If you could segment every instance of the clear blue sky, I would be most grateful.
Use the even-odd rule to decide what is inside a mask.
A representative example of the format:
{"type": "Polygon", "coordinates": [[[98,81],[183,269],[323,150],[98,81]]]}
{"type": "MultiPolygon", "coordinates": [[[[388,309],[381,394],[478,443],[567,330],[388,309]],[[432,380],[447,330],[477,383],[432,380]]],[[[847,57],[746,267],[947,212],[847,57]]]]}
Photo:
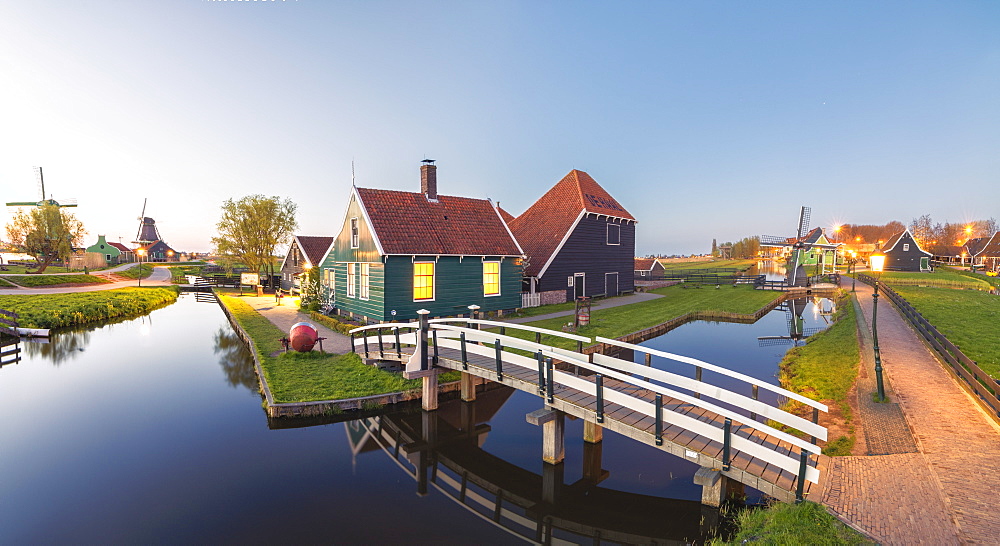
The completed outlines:
{"type": "MultiPolygon", "coordinates": [[[[80,200],[76,212],[91,234],[128,242],[134,237],[144,197],[166,241],[179,250],[206,251],[224,199],[255,193],[287,197],[299,204],[300,234],[333,236],[342,223],[354,160],[358,186],[417,191],[421,158],[437,159],[440,193],[493,198],[516,216],[574,167],[589,172],[639,220],[637,253],[707,253],[714,237],[721,242],[755,234],[792,235],[799,205],[812,206],[814,224],[908,222],[924,213],[943,223],[1000,216],[1000,2],[560,2],[340,2],[315,0],[219,2],[199,0],[89,2],[0,0],[0,200],[24,200],[38,195],[31,167],[43,166],[49,193],[80,200]]],[[[7,224],[9,211],[0,208],[0,223],[7,224]]]]}

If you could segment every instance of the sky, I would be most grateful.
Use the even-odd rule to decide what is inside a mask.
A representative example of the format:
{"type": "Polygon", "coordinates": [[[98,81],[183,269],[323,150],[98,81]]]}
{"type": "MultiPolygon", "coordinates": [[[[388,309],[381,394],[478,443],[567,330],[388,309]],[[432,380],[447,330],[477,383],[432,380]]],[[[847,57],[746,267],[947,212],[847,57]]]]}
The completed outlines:
{"type": "MultiPolygon", "coordinates": [[[[134,240],[143,203],[168,244],[180,251],[208,252],[224,200],[257,194],[287,198],[298,204],[299,235],[336,235],[342,224],[352,180],[360,187],[418,191],[420,160],[437,159],[439,193],[492,199],[517,216],[572,169],[587,171],[638,220],[636,255],[706,253],[718,242],[758,235],[793,236],[801,205],[812,207],[812,225],[904,223],[927,213],[938,223],[1000,217],[1000,2],[547,1],[359,2],[317,0],[235,1],[183,0],[88,1],[0,0],[0,198],[3,202],[38,199],[34,166],[43,166],[47,194],[79,200],[74,212],[89,232],[85,242],[134,240]]],[[[8,224],[13,210],[0,206],[0,224],[8,224]]]]}

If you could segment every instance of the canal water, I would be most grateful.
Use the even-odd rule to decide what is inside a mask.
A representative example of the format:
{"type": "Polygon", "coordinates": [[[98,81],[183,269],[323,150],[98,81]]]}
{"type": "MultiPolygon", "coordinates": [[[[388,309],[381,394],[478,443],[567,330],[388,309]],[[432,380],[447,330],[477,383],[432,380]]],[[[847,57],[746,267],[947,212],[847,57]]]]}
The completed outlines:
{"type": "MultiPolygon", "coordinates": [[[[567,421],[566,463],[556,477],[541,463],[541,429],[526,423],[524,415],[541,407],[539,398],[503,388],[484,395],[473,405],[449,401],[431,419],[412,409],[345,422],[268,422],[262,410],[251,361],[218,306],[184,294],[177,303],[141,318],[55,335],[49,344],[21,343],[22,361],[0,369],[0,543],[249,543],[328,542],[340,543],[517,544],[527,539],[593,543],[595,534],[611,541],[700,540],[706,519],[692,465],[608,432],[598,450],[583,445],[581,421],[567,421]]],[[[755,325],[688,323],[647,344],[723,365],[731,363],[744,373],[773,382],[776,359],[791,345],[759,344],[757,336],[787,336],[784,311],[774,311],[755,325]]]]}

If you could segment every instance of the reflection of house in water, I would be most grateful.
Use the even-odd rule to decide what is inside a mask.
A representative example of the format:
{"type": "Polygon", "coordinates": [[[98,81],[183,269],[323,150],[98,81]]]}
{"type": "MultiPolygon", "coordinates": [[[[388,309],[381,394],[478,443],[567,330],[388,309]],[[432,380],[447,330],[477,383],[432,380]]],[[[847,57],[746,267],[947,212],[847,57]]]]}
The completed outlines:
{"type": "MultiPolygon", "coordinates": [[[[819,327],[805,328],[803,314],[810,300],[809,298],[798,298],[784,301],[776,309],[785,311],[788,335],[770,336],[758,336],[758,342],[760,346],[781,345],[793,344],[798,346],[800,342],[825,328],[819,327]]],[[[814,313],[820,316],[829,324],[830,318],[836,311],[835,306],[831,300],[824,298],[814,298],[814,313]]]]}
{"type": "Polygon", "coordinates": [[[705,539],[718,519],[718,509],[704,506],[699,502],[672,499],[602,488],[598,484],[610,475],[601,468],[603,443],[584,443],[583,477],[574,483],[564,484],[564,464],[541,464],[541,473],[533,472],[508,462],[482,449],[491,430],[488,423],[512,394],[513,389],[503,388],[480,393],[475,402],[452,401],[442,404],[437,411],[386,415],[348,422],[345,426],[354,455],[380,451],[394,459],[401,469],[416,481],[418,494],[423,495],[436,490],[485,521],[489,521],[518,537],[536,543],[580,543],[585,542],[656,543],[705,539]]]}

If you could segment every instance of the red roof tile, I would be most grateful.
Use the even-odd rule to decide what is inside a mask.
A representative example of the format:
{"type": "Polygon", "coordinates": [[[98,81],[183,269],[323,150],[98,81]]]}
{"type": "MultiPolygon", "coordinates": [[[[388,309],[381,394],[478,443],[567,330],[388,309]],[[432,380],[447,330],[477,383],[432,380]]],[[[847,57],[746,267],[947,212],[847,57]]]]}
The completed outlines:
{"type": "Polygon", "coordinates": [[[111,242],[107,243],[123,252],[134,252],[133,250],[127,247],[121,243],[111,242]]]}
{"type": "Polygon", "coordinates": [[[656,260],[652,258],[634,258],[634,271],[650,271],[653,267],[656,260]]]}
{"type": "Polygon", "coordinates": [[[497,209],[499,211],[500,215],[504,221],[508,224],[515,218],[513,215],[504,209],[498,206],[497,209]]]}
{"type": "Polygon", "coordinates": [[[515,236],[530,259],[524,273],[529,276],[537,276],[579,216],[582,211],[631,220],[636,220],[589,175],[584,171],[572,170],[527,210],[509,223],[515,236]]]}
{"type": "Polygon", "coordinates": [[[1000,257],[1000,232],[996,232],[981,249],[980,248],[974,256],[978,258],[995,258],[1000,257]]]}
{"type": "Polygon", "coordinates": [[[295,236],[298,242],[301,250],[310,264],[315,265],[319,264],[335,238],[331,237],[317,236],[295,236]]]}
{"type": "Polygon", "coordinates": [[[428,200],[423,194],[390,190],[356,188],[360,199],[366,211],[385,254],[519,256],[522,252],[489,200],[440,195],[436,202],[428,200]]]}

